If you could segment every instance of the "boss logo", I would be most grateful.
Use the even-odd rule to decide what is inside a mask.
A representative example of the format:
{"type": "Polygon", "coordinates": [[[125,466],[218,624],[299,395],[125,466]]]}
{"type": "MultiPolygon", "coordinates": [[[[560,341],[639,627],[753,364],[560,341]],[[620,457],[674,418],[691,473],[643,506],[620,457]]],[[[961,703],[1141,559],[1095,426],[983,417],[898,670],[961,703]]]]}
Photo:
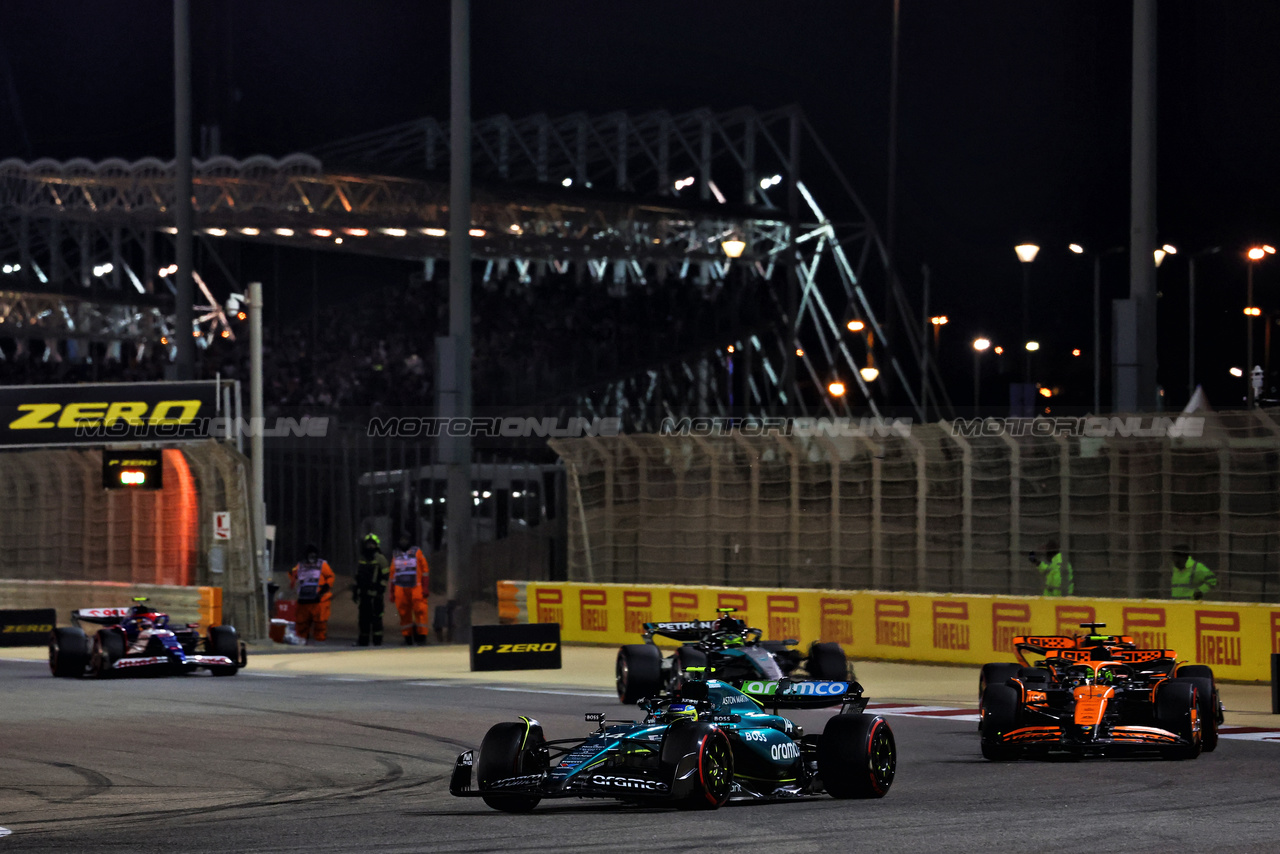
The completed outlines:
{"type": "Polygon", "coordinates": [[[772,745],[770,749],[771,757],[776,761],[785,761],[797,759],[800,755],[799,747],[793,742],[784,742],[786,743],[772,745]]]}
{"type": "Polygon", "coordinates": [[[763,732],[755,731],[746,731],[741,734],[744,741],[753,742],[767,742],[768,740],[766,736],[763,732]]]}

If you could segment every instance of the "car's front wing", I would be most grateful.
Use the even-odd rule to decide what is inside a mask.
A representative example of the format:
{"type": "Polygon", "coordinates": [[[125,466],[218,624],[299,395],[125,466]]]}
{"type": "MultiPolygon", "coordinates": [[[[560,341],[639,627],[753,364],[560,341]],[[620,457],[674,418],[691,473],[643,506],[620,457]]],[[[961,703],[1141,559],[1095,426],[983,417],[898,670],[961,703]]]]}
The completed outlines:
{"type": "Polygon", "coordinates": [[[210,655],[187,655],[184,659],[163,655],[144,655],[121,658],[111,663],[111,669],[115,671],[143,670],[148,669],[218,667],[236,666],[237,662],[226,656],[210,655]]]}
{"type": "Polygon", "coordinates": [[[638,769],[612,768],[595,773],[584,773],[559,779],[546,772],[500,779],[481,789],[473,786],[474,751],[468,750],[458,756],[450,781],[450,794],[460,797],[472,797],[535,796],[541,798],[575,798],[598,797],[628,800],[639,799],[670,799],[671,786],[638,769]]]}
{"type": "Polygon", "coordinates": [[[1080,731],[1073,724],[1068,727],[1052,725],[1023,727],[1002,734],[997,740],[1001,745],[1051,751],[1059,751],[1082,754],[1104,753],[1138,752],[1189,745],[1185,739],[1171,732],[1155,727],[1124,725],[1114,727],[1104,734],[1094,736],[1080,731]]]}

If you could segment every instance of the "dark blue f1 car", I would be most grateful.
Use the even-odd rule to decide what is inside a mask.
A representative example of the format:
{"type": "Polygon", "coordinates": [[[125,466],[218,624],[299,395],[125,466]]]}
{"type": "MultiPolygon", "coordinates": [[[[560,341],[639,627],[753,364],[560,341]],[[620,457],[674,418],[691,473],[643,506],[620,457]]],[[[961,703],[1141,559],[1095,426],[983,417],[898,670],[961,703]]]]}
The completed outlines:
{"type": "Polygon", "coordinates": [[[248,662],[245,646],[232,626],[211,626],[206,636],[200,637],[199,624],[171,625],[167,614],[154,610],[142,596],[131,607],[80,609],[72,612],[73,627],[56,627],[49,637],[49,665],[54,677],[76,677],[89,674],[104,678],[132,672],[141,675],[170,675],[206,669],[214,676],[233,676],[248,662]],[[98,627],[92,639],[83,631],[82,623],[98,627]]]}

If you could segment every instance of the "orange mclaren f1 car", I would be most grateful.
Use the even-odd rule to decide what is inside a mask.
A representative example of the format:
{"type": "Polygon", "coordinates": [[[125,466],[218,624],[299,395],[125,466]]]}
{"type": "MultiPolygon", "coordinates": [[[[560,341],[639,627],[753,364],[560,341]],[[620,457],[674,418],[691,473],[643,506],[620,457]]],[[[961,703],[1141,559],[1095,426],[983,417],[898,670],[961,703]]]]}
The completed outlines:
{"type": "Polygon", "coordinates": [[[980,728],[982,753],[986,759],[998,761],[1057,752],[1086,756],[1109,756],[1151,753],[1174,759],[1190,759],[1215,748],[1223,711],[1211,668],[1178,663],[1174,649],[1139,649],[1131,637],[1097,634],[1106,624],[1084,622],[1085,635],[1015,637],[1013,644],[1021,663],[984,664],[980,679],[980,728]]]}

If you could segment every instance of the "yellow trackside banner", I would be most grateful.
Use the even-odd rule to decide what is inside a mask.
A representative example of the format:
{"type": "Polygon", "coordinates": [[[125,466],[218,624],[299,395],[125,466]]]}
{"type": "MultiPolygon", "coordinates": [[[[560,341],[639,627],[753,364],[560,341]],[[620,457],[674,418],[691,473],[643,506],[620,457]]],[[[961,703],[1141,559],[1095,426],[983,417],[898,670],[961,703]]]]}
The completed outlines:
{"type": "Polygon", "coordinates": [[[1137,600],[929,594],[857,591],[538,582],[498,582],[510,597],[513,586],[528,622],[559,622],[564,642],[620,644],[639,642],[643,623],[714,619],[717,608],[736,608],[735,616],[764,631],[764,640],[796,639],[803,647],[814,641],[838,642],[852,658],[978,664],[994,661],[1014,661],[1013,636],[1081,633],[1081,622],[1106,623],[1105,634],[1131,635],[1139,646],[1174,649],[1185,662],[1211,665],[1220,678],[1251,681],[1270,680],[1269,654],[1280,652],[1280,605],[1137,600]]]}

